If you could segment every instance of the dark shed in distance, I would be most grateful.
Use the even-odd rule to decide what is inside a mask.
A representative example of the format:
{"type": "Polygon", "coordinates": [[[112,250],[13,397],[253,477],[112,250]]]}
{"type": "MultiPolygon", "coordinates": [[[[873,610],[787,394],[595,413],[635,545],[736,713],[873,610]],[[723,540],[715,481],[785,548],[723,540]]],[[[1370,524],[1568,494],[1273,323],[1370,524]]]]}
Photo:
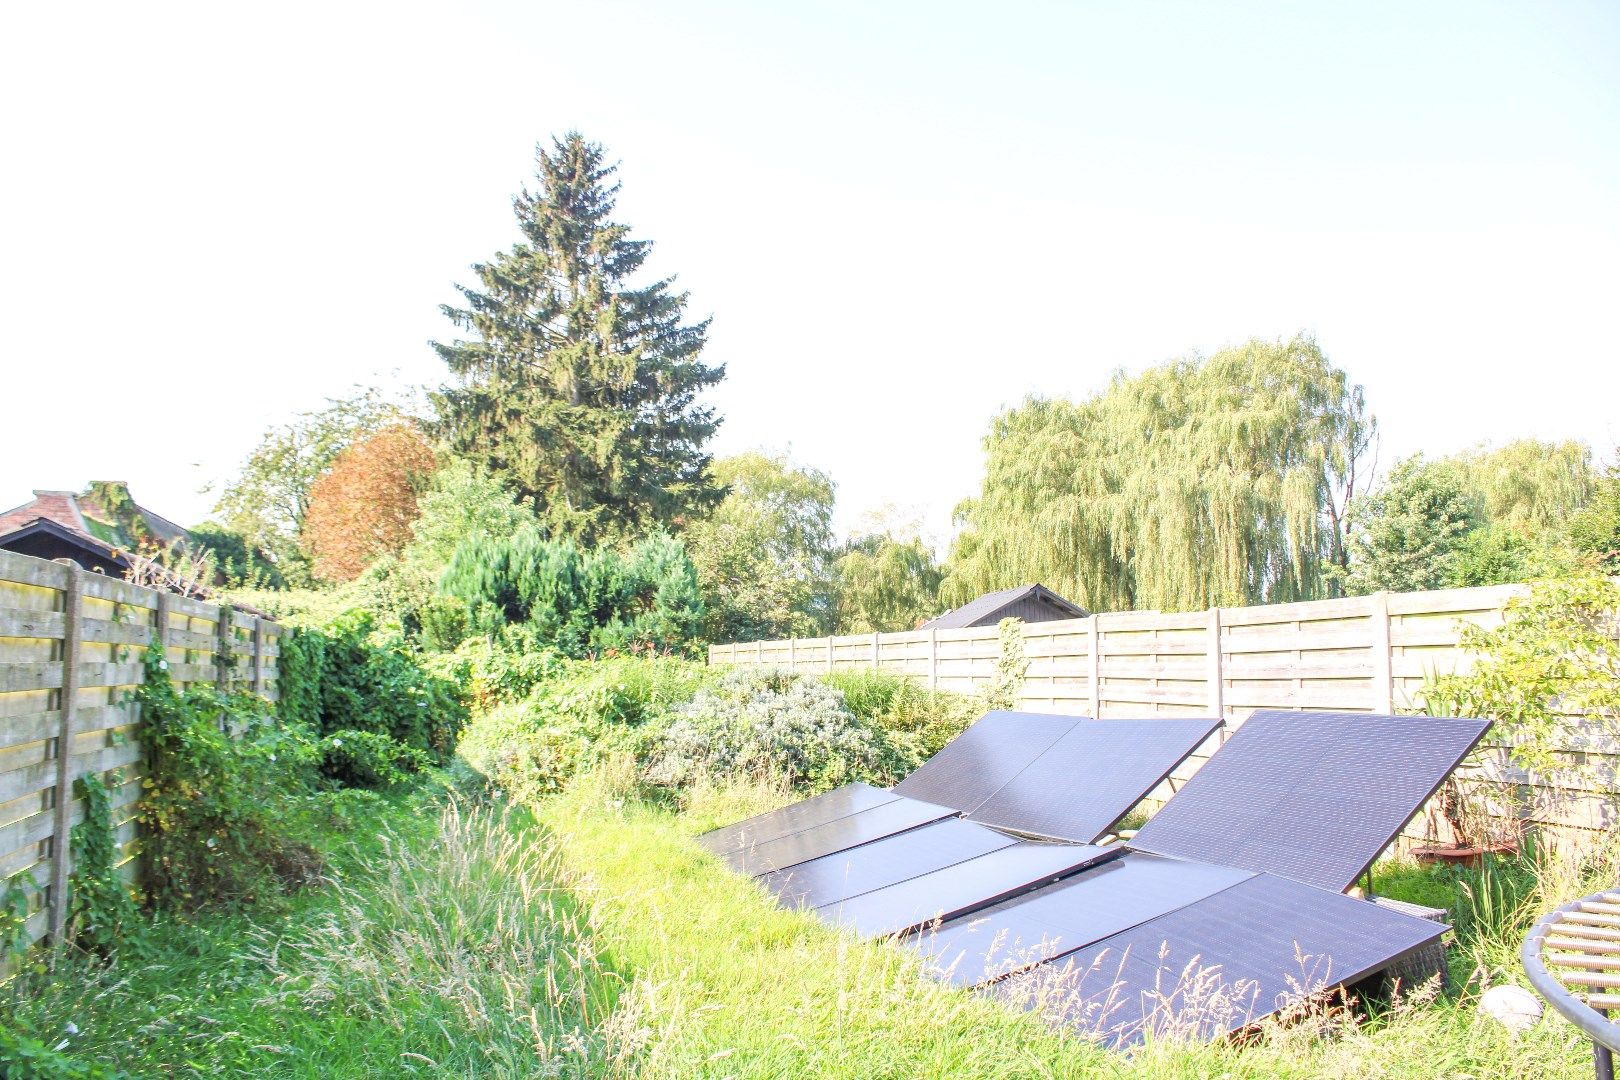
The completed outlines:
{"type": "Polygon", "coordinates": [[[1088,617],[1089,612],[1037,583],[988,593],[956,609],[947,612],[924,624],[918,629],[953,629],[996,625],[1004,618],[1017,618],[1027,622],[1043,622],[1088,617]]]}

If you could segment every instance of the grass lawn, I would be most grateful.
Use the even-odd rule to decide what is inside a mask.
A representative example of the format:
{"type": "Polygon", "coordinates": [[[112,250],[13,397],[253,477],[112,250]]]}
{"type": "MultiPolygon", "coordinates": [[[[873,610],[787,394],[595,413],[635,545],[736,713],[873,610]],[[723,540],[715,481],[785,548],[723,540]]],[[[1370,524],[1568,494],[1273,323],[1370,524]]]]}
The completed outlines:
{"type": "MultiPolygon", "coordinates": [[[[809,916],[780,911],[755,884],[726,871],[691,840],[693,834],[781,799],[781,794],[746,787],[709,792],[685,814],[621,797],[604,783],[583,783],[526,811],[459,808],[434,794],[342,799],[333,817],[327,883],[284,902],[152,927],[139,949],[113,964],[68,960],[49,982],[13,981],[0,1019],[49,1046],[61,1041],[80,1064],[101,1063],[137,1076],[379,1077],[1073,1077],[1202,1078],[1321,1077],[1587,1077],[1588,1048],[1569,1026],[1551,1020],[1520,1040],[1475,1017],[1469,999],[1404,1003],[1360,1022],[1328,1014],[1288,1028],[1272,1026],[1248,1047],[1154,1044],[1128,1058],[1047,1029],[1039,1020],[923,977],[902,951],[832,931],[809,916]]],[[[1381,891],[1413,899],[1458,900],[1458,884],[1425,871],[1397,867],[1381,876],[1381,891]]],[[[1459,975],[1496,964],[1503,946],[1480,935],[1457,952],[1459,975]]]]}
{"type": "MultiPolygon", "coordinates": [[[[557,886],[555,859],[527,812],[459,811],[427,793],[385,799],[341,797],[325,885],[246,913],[205,915],[190,925],[167,921],[152,926],[141,944],[114,964],[68,960],[48,982],[13,981],[0,1020],[52,1047],[62,1040],[79,1063],[104,1063],[136,1076],[382,1077],[386,1076],[507,1077],[611,1075],[621,1071],[611,1043],[613,1005],[621,983],[606,960],[596,953],[567,891],[557,886]]],[[[0,1076],[31,1075],[0,1060],[0,1076]]]]}
{"type": "MultiPolygon", "coordinates": [[[[612,797],[586,785],[538,807],[569,874],[594,909],[597,939],[635,978],[620,1003],[646,1034],[637,1062],[639,1075],[651,1077],[1225,1077],[1589,1077],[1589,1050],[1570,1026],[1551,1020],[1519,1040],[1476,1018],[1469,999],[1410,1002],[1358,1023],[1332,1017],[1287,1029],[1273,1026],[1253,1046],[1184,1046],[1161,1043],[1127,1058],[1048,1031],[1040,1022],[922,977],[901,951],[832,931],[810,916],[781,911],[752,883],[725,870],[691,841],[691,835],[753,809],[748,791],[708,798],[687,815],[612,797]]],[[[1393,876],[1384,892],[1409,895],[1415,890],[1393,876]]],[[[1425,875],[1402,871],[1409,886],[1425,875]]]]}

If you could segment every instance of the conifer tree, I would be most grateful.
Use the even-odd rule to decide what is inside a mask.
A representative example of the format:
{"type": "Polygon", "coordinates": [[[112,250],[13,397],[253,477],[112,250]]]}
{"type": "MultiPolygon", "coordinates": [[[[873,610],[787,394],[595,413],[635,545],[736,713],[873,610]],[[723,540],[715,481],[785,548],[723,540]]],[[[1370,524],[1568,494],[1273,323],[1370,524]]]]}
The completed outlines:
{"type": "Polygon", "coordinates": [[[602,148],[574,132],[536,149],[537,189],[522,191],[512,203],[523,238],[510,249],[472,267],[481,287],[458,286],[466,306],[444,306],[444,313],[472,339],[433,344],[455,377],[436,397],[442,424],[454,448],[509,484],[535,511],[551,535],[588,541],[637,533],[711,507],[721,494],[708,474],[709,458],[702,448],[718,425],[713,409],[697,403],[697,394],[722,379],[725,369],[700,362],[709,321],[683,322],[688,293],[672,291],[673,278],[632,285],[652,246],[612,219],[618,188],[602,148]]]}

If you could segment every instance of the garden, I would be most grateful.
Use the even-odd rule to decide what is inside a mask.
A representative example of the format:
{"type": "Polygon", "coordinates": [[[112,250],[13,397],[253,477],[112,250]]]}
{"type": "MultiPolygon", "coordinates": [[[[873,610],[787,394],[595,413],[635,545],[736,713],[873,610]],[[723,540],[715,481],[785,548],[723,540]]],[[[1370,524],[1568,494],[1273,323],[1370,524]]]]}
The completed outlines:
{"type": "MultiPolygon", "coordinates": [[[[1468,632],[1473,668],[1428,679],[1429,711],[1492,718],[1513,767],[1577,787],[1607,760],[1589,740],[1619,723],[1620,471],[1596,465],[1585,444],[1528,441],[1400,464],[1369,486],[1375,423],[1359,389],[1304,335],[1173,361],[1075,402],[1032,398],[998,416],[985,440],[986,473],[944,558],[899,511],[834,538],[832,479],[770,451],[714,459],[705,449],[720,419],[698,397],[725,373],[701,361],[707,322],[690,322],[668,280],[632,287],[646,248],[611,218],[616,190],[602,148],[572,134],[538,150],[536,189],[515,201],[523,242],[479,265],[450,321],[468,337],[436,345],[451,378],[427,396],[363,390],[270,430],[189,541],[143,553],[179,579],[281,622],[274,700],[175,684],[153,649],[140,688],[140,878],[118,876],[100,780],[84,777],[66,940],[22,950],[16,882],[0,919],[8,977],[0,991],[0,1075],[37,1077],[220,1076],[1054,1077],[1584,1077],[1591,1066],[1585,1037],[1555,1017],[1513,1029],[1479,1011],[1486,990],[1523,983],[1516,950],[1536,915],[1620,878],[1620,843],[1597,833],[1576,851],[1523,830],[1472,864],[1379,863],[1379,895],[1442,909],[1451,925],[1448,980],[1360,998],[1312,1000],[1240,1037],[1209,1044],[1166,1036],[1123,1055],[927,976],[911,955],[783,909],[693,843],[706,830],[854,781],[890,786],[986,713],[1015,705],[1026,668],[1016,625],[1005,626],[995,679],[969,696],[879,670],[790,671],[709,667],[707,642],[906,629],[987,589],[1039,579],[1093,610],[1185,610],[1456,586],[1532,581],[1501,627],[1468,632]]],[[[1479,781],[1447,796],[1456,832],[1490,830],[1515,814],[1512,791],[1479,781]]]]}

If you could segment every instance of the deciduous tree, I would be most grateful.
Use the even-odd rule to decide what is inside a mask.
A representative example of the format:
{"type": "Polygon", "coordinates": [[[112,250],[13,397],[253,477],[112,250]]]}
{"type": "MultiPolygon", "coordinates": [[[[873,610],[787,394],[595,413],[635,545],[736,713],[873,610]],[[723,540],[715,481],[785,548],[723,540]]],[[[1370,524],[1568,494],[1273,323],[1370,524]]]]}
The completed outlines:
{"type": "Polygon", "coordinates": [[[416,426],[399,422],[368,436],[342,452],[312,487],[304,528],[304,540],[312,555],[316,574],[325,580],[340,582],[355,579],[374,559],[397,552],[412,538],[411,525],[417,519],[418,501],[434,470],[435,458],[431,447],[416,426]]]}

